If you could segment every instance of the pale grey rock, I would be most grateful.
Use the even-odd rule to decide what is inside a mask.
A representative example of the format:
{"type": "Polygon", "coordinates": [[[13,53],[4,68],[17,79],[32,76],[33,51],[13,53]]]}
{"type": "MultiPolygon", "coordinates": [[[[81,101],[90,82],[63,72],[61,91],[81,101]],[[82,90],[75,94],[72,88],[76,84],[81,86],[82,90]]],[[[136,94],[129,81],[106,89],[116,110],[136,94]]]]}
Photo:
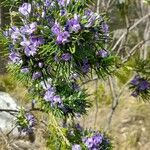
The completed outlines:
{"type": "MultiPolygon", "coordinates": [[[[15,126],[15,119],[16,119],[14,115],[15,113],[13,112],[9,113],[11,112],[2,111],[2,109],[17,110],[18,108],[18,106],[14,99],[7,93],[3,92],[0,92],[0,127],[1,131],[5,134],[9,133],[15,126]]],[[[17,129],[15,128],[12,132],[13,135],[17,135],[19,134],[17,129]]]]}

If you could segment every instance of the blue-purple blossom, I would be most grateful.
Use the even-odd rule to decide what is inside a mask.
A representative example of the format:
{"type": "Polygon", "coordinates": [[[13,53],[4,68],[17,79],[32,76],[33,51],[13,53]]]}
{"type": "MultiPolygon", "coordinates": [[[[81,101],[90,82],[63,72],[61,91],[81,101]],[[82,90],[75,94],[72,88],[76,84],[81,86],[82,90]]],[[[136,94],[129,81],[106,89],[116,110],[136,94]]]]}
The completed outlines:
{"type": "Polygon", "coordinates": [[[57,1],[60,7],[61,6],[63,7],[66,6],[70,3],[70,0],[57,0],[57,1]]]}
{"type": "Polygon", "coordinates": [[[82,18],[87,20],[87,22],[84,26],[87,28],[88,28],[94,25],[96,20],[99,18],[99,15],[95,13],[90,10],[86,10],[85,12],[85,16],[82,16],[84,17],[82,18]]]}
{"type": "Polygon", "coordinates": [[[27,73],[29,72],[29,68],[27,67],[25,67],[21,69],[21,72],[26,74],[27,73]]]}
{"type": "Polygon", "coordinates": [[[138,88],[140,92],[141,91],[142,91],[150,89],[150,83],[148,81],[144,80],[142,80],[139,84],[138,88]]]}
{"type": "Polygon", "coordinates": [[[28,56],[34,56],[37,52],[37,48],[33,45],[28,45],[30,46],[26,46],[24,51],[27,57],[28,56]]]}
{"type": "Polygon", "coordinates": [[[56,95],[53,97],[52,104],[52,105],[56,105],[61,106],[62,104],[62,98],[61,100],[60,96],[56,95]]]}
{"type": "Polygon", "coordinates": [[[141,93],[145,91],[150,90],[150,82],[143,78],[138,75],[136,75],[133,80],[131,80],[130,84],[131,84],[133,88],[134,86],[134,90],[131,95],[135,97],[136,97],[141,93]]]}
{"type": "Polygon", "coordinates": [[[37,37],[31,36],[30,40],[31,44],[32,44],[36,47],[38,47],[43,44],[44,44],[44,39],[41,37],[37,37]]]}
{"type": "Polygon", "coordinates": [[[63,10],[60,10],[60,16],[62,16],[66,15],[67,11],[65,9],[61,9],[63,10]]]}
{"type": "Polygon", "coordinates": [[[52,87],[50,87],[46,92],[44,95],[44,99],[49,102],[52,102],[53,100],[54,95],[55,97],[55,92],[56,92],[54,88],[52,87]]]}
{"type": "Polygon", "coordinates": [[[41,62],[39,62],[38,65],[39,68],[43,68],[44,64],[41,62]]]}
{"type": "Polygon", "coordinates": [[[81,31],[81,26],[79,22],[79,18],[76,14],[74,17],[74,18],[68,21],[66,26],[66,30],[70,32],[70,33],[75,32],[77,33],[77,31],[78,33],[80,29],[81,31]]]}
{"type": "Polygon", "coordinates": [[[15,52],[11,52],[9,55],[10,60],[14,63],[17,63],[18,64],[22,62],[21,59],[21,58],[19,54],[15,52]]]}
{"type": "Polygon", "coordinates": [[[96,150],[100,149],[100,144],[102,144],[103,139],[103,135],[99,133],[95,133],[93,136],[89,137],[87,137],[83,138],[83,141],[86,147],[90,150],[96,150]]]}
{"type": "Polygon", "coordinates": [[[20,116],[18,116],[18,123],[17,121],[18,126],[18,130],[21,132],[26,132],[24,133],[29,134],[33,133],[33,130],[36,123],[36,119],[35,118],[32,114],[26,113],[27,114],[23,114],[25,115],[21,117],[24,117],[24,122],[20,122],[19,118],[20,120],[20,116]]]}
{"type": "Polygon", "coordinates": [[[82,72],[85,73],[89,72],[90,68],[90,65],[88,64],[84,64],[82,67],[82,72]]]}
{"type": "Polygon", "coordinates": [[[137,86],[139,83],[141,78],[138,74],[137,76],[135,76],[133,80],[132,79],[130,83],[133,85],[137,86]]]}
{"type": "Polygon", "coordinates": [[[136,97],[140,94],[139,93],[138,91],[134,91],[134,93],[133,91],[131,95],[134,97],[136,97]]]}
{"type": "Polygon", "coordinates": [[[76,125],[75,123],[75,127],[78,131],[82,131],[83,129],[78,122],[76,125]]]}
{"type": "Polygon", "coordinates": [[[101,50],[97,52],[97,56],[99,56],[103,58],[108,57],[108,52],[105,50],[101,50]]]}
{"type": "Polygon", "coordinates": [[[38,71],[36,72],[34,72],[32,76],[32,80],[34,80],[38,79],[42,77],[42,73],[38,71]]]}
{"type": "Polygon", "coordinates": [[[35,125],[35,123],[36,121],[34,116],[30,114],[26,114],[26,116],[25,116],[28,123],[28,127],[25,129],[23,130],[26,132],[32,133],[33,132],[33,128],[35,125]]]}
{"type": "Polygon", "coordinates": [[[64,44],[70,41],[69,40],[68,37],[69,39],[70,35],[69,32],[65,31],[64,32],[60,32],[57,37],[56,39],[56,43],[59,44],[64,44]]]}
{"type": "Polygon", "coordinates": [[[55,22],[55,23],[51,30],[53,33],[53,34],[58,35],[61,33],[61,27],[59,23],[55,22]]]}
{"type": "Polygon", "coordinates": [[[82,68],[81,69],[83,73],[85,73],[89,72],[90,68],[90,64],[88,63],[88,59],[84,59],[83,62],[82,68]]]}
{"type": "Polygon", "coordinates": [[[22,15],[26,16],[30,16],[29,15],[31,12],[31,4],[29,3],[23,3],[23,4],[20,8],[19,6],[19,11],[22,15]]]}
{"type": "Polygon", "coordinates": [[[69,53],[65,53],[63,54],[62,55],[62,60],[67,61],[71,60],[71,54],[69,53]]]}
{"type": "Polygon", "coordinates": [[[108,34],[109,30],[109,27],[107,23],[105,22],[103,22],[102,25],[102,31],[106,34],[108,34]]]}
{"type": "Polygon", "coordinates": [[[37,23],[36,22],[32,22],[31,24],[23,26],[20,28],[20,32],[23,34],[32,35],[30,34],[34,33],[35,30],[36,32],[37,27],[37,23]]]}
{"type": "Polygon", "coordinates": [[[21,39],[19,38],[23,36],[22,35],[20,32],[19,28],[15,26],[13,26],[13,28],[12,26],[10,30],[9,28],[9,33],[11,38],[13,41],[14,44],[17,40],[21,39]]]}
{"type": "Polygon", "coordinates": [[[49,102],[52,107],[55,106],[63,107],[62,106],[62,98],[61,100],[60,96],[56,95],[56,91],[55,88],[51,87],[46,91],[46,93],[44,95],[44,100],[48,102],[49,102]]]}
{"type": "Polygon", "coordinates": [[[50,7],[51,5],[51,0],[45,0],[44,3],[44,4],[46,7],[50,7]]]}
{"type": "Polygon", "coordinates": [[[31,36],[30,39],[30,41],[25,38],[24,39],[20,44],[20,45],[24,47],[24,51],[27,56],[34,56],[37,52],[39,46],[43,44],[44,44],[44,39],[41,37],[37,37],[31,36]]]}
{"type": "Polygon", "coordinates": [[[81,146],[79,144],[76,144],[72,145],[72,150],[81,150],[81,146]]]}
{"type": "Polygon", "coordinates": [[[55,87],[54,89],[51,85],[52,79],[50,78],[48,78],[47,81],[41,81],[41,85],[44,90],[47,90],[52,88],[55,92],[55,87]]]}

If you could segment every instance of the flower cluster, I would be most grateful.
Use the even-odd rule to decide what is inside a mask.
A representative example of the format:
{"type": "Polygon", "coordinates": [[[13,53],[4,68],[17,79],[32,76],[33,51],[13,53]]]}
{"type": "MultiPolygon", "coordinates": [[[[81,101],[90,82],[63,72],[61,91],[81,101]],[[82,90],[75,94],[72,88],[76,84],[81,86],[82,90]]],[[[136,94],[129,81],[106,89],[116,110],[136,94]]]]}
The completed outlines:
{"type": "Polygon", "coordinates": [[[135,76],[133,80],[130,82],[131,86],[131,88],[134,88],[134,90],[132,94],[132,96],[136,97],[140,95],[141,94],[148,93],[150,90],[150,82],[145,79],[142,77],[139,76],[141,75],[136,75],[138,76],[135,76]]]}
{"type": "Polygon", "coordinates": [[[74,128],[69,129],[70,140],[72,144],[72,150],[83,150],[81,149],[90,150],[100,150],[98,149],[105,150],[111,148],[111,144],[109,140],[106,136],[106,135],[101,133],[98,131],[93,131],[88,129],[84,130],[79,124],[76,124],[72,127],[74,128]]]}
{"type": "Polygon", "coordinates": [[[17,117],[17,126],[19,131],[21,132],[25,132],[27,134],[33,133],[34,125],[35,127],[36,122],[35,118],[32,114],[28,113],[25,112],[24,109],[21,109],[18,114],[17,117]]]}
{"type": "MultiPolygon", "coordinates": [[[[21,22],[17,23],[14,22],[12,26],[3,33],[9,41],[9,57],[10,59],[9,68],[16,76],[18,78],[25,82],[33,99],[37,101],[37,106],[45,112],[52,112],[56,117],[65,118],[69,117],[72,118],[78,115],[83,115],[91,105],[87,100],[86,90],[80,88],[78,84],[78,79],[82,79],[86,75],[94,73],[99,77],[103,77],[109,74],[114,64],[115,59],[109,51],[105,49],[106,45],[109,40],[109,29],[105,17],[98,14],[89,9],[88,0],[33,0],[32,3],[24,3],[18,8],[17,19],[21,22]]],[[[99,148],[104,141],[104,137],[98,133],[92,133],[89,135],[83,135],[79,137],[80,142],[74,142],[74,149],[80,149],[80,147],[85,147],[88,149],[99,148]]],[[[22,131],[27,131],[32,132],[35,124],[35,118],[31,115],[24,112],[26,111],[20,111],[17,118],[17,123],[22,131]]],[[[84,132],[79,126],[76,126],[76,130],[79,134],[84,132]]]]}
{"type": "MultiPolygon", "coordinates": [[[[104,18],[100,15],[92,11],[87,7],[86,3],[79,0],[66,0],[60,1],[58,0],[54,1],[49,0],[34,2],[32,4],[28,3],[24,3],[19,7],[18,11],[22,22],[20,26],[11,26],[8,30],[4,32],[4,35],[9,38],[12,43],[12,47],[10,51],[9,57],[12,63],[20,65],[21,72],[30,73],[33,80],[40,79],[42,75],[42,71],[43,65],[46,69],[50,67],[56,72],[57,76],[65,76],[69,77],[72,72],[80,74],[82,76],[94,70],[99,77],[109,73],[109,71],[114,64],[114,58],[104,47],[109,36],[109,28],[104,18]],[[42,59],[42,65],[37,63],[42,59]],[[82,4],[83,10],[79,9],[82,4]],[[37,67],[35,69],[35,62],[37,67]]],[[[49,72],[50,76],[54,72],[49,72]]]]}
{"type": "Polygon", "coordinates": [[[48,87],[44,95],[44,99],[47,103],[48,101],[52,107],[55,106],[62,107],[62,105],[63,107],[62,100],[59,95],[56,95],[56,89],[54,87],[48,86],[48,87]]]}
{"type": "Polygon", "coordinates": [[[101,146],[100,146],[102,143],[103,139],[103,135],[99,133],[95,133],[93,136],[89,137],[83,138],[83,141],[86,146],[89,150],[96,150],[100,149],[101,146]]]}

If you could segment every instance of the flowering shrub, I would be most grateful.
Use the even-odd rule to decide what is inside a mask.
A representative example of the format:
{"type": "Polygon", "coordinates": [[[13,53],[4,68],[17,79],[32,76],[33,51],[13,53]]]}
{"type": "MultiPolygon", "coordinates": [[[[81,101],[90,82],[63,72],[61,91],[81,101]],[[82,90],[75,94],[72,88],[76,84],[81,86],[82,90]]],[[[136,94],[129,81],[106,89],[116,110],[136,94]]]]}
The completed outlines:
{"type": "MultiPolygon", "coordinates": [[[[67,138],[71,144],[71,149],[74,150],[92,150],[97,150],[101,149],[104,150],[108,150],[112,149],[112,145],[110,141],[107,136],[99,131],[94,131],[90,129],[85,129],[78,124],[74,124],[70,125],[70,123],[68,126],[64,127],[63,128],[65,132],[65,134],[67,138]]],[[[52,139],[49,139],[48,144],[50,144],[50,146],[53,141],[54,143],[54,139],[50,138],[52,139]]],[[[59,148],[63,146],[61,145],[60,145],[56,148],[61,149],[59,148]]],[[[67,149],[66,147],[63,149],[67,149]]],[[[59,141],[59,138],[58,139],[59,141]]]]}
{"type": "Polygon", "coordinates": [[[130,83],[130,88],[133,92],[132,91],[132,96],[141,98],[144,100],[149,100],[150,94],[150,79],[149,75],[150,63],[148,60],[141,60],[139,61],[138,61],[136,66],[135,69],[137,75],[134,78],[130,83]]]}
{"type": "Polygon", "coordinates": [[[18,130],[21,132],[25,132],[23,133],[29,134],[33,133],[33,129],[35,125],[36,121],[34,116],[32,114],[28,113],[25,112],[24,109],[20,109],[20,110],[17,116],[17,124],[18,130]]]}
{"type": "Polygon", "coordinates": [[[149,94],[150,88],[150,84],[147,80],[143,78],[138,75],[137,76],[136,75],[132,81],[131,82],[131,86],[132,84],[131,88],[134,88],[134,90],[132,94],[132,96],[136,97],[141,94],[142,95],[146,94],[145,95],[149,94]]]}
{"type": "MultiPolygon", "coordinates": [[[[88,96],[85,89],[80,88],[79,84],[79,80],[88,77],[92,74],[96,74],[99,78],[103,78],[107,75],[111,73],[113,66],[114,68],[115,59],[111,52],[104,48],[109,40],[109,30],[105,17],[98,14],[89,9],[88,4],[91,1],[83,0],[34,0],[30,3],[23,3],[18,9],[17,15],[19,22],[15,23],[7,30],[3,33],[9,41],[9,56],[10,60],[8,68],[17,78],[24,82],[27,87],[35,105],[43,112],[51,113],[56,117],[64,119],[81,115],[86,114],[87,109],[92,105],[87,99],[88,96]]],[[[80,133],[80,137],[76,143],[70,139],[69,142],[73,144],[71,149],[87,149],[91,150],[102,149],[106,149],[109,147],[109,143],[101,133],[97,132],[90,132],[89,130],[80,133]]],[[[19,129],[26,132],[31,131],[35,121],[33,116],[20,111],[17,118],[17,122],[19,129]]],[[[68,139],[73,136],[69,135],[68,139]]]]}

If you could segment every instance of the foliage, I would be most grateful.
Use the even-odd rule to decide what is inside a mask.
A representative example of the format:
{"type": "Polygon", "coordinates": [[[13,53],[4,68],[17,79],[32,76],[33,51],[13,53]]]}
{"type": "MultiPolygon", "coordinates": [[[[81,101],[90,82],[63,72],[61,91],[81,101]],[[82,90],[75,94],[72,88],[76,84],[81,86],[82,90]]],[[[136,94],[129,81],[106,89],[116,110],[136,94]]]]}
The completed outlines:
{"type": "Polygon", "coordinates": [[[130,85],[131,85],[130,87],[133,91],[132,96],[137,97],[139,97],[143,99],[144,100],[149,100],[150,94],[150,75],[149,77],[150,71],[150,64],[149,60],[139,60],[138,59],[137,64],[135,67],[135,71],[137,75],[134,78],[131,82],[130,85]]]}
{"type": "MultiPolygon", "coordinates": [[[[92,105],[89,101],[87,91],[79,86],[80,80],[84,80],[85,77],[91,77],[95,73],[100,79],[112,73],[112,71],[115,66],[115,58],[111,52],[105,48],[109,40],[109,28],[106,22],[106,17],[93,12],[89,9],[89,5],[91,5],[91,1],[87,0],[76,0],[56,1],[46,0],[45,1],[37,0],[28,2],[23,4],[19,1],[12,1],[12,3],[8,3],[5,0],[5,5],[10,4],[11,8],[11,26],[6,28],[6,29],[3,33],[6,38],[2,38],[7,42],[3,43],[6,45],[6,51],[8,51],[9,59],[8,69],[11,74],[26,86],[31,97],[32,104],[33,108],[36,108],[43,112],[45,112],[50,116],[49,121],[50,130],[54,131],[50,137],[50,141],[56,144],[50,144],[52,149],[74,149],[74,144],[81,143],[81,147],[84,149],[109,149],[110,144],[104,136],[98,132],[91,132],[90,130],[86,130],[81,133],[72,137],[68,135],[71,126],[69,126],[65,129],[59,126],[58,123],[65,120],[66,125],[73,121],[75,117],[86,114],[88,108],[92,105]],[[87,145],[90,139],[98,143],[93,143],[93,145],[87,145]],[[82,141],[83,136],[88,140],[82,141]],[[74,137],[79,141],[73,141],[74,137]]],[[[36,121],[33,115],[21,108],[17,116],[17,124],[20,132],[32,133],[36,121]]]]}

